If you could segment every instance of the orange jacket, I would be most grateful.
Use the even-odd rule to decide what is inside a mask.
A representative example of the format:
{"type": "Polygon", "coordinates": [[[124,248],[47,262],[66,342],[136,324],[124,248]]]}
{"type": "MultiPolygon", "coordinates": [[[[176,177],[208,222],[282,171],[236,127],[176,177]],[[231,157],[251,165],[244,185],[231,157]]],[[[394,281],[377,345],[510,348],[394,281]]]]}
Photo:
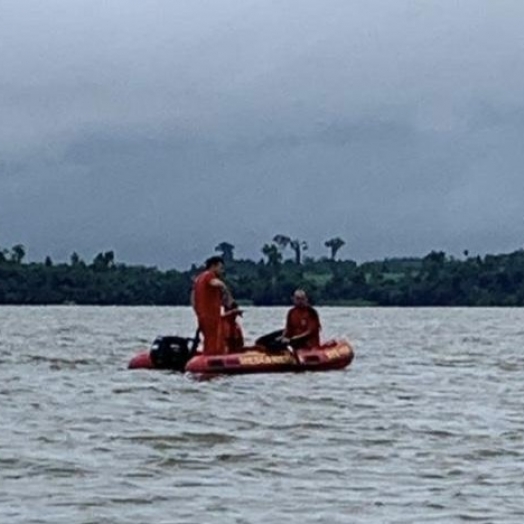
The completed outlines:
{"type": "Polygon", "coordinates": [[[210,285],[210,282],[217,277],[213,271],[207,270],[197,276],[193,285],[193,298],[194,302],[193,305],[197,316],[200,322],[203,319],[219,319],[220,315],[222,299],[222,293],[221,288],[210,285]]]}
{"type": "Polygon", "coordinates": [[[288,312],[285,331],[286,338],[291,338],[308,331],[310,332],[305,344],[306,347],[316,347],[320,345],[320,331],[321,327],[318,314],[314,308],[310,306],[304,307],[294,307],[288,312]]]}

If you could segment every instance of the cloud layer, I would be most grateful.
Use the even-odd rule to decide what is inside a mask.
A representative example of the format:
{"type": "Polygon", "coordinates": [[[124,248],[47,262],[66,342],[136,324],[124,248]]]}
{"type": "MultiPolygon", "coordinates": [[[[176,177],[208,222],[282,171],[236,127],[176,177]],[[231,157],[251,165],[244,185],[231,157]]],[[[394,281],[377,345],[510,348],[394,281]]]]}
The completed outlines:
{"type": "Polygon", "coordinates": [[[309,240],[312,255],[325,253],[323,241],[337,234],[348,242],[343,255],[358,259],[421,254],[437,248],[459,255],[464,249],[481,253],[517,249],[521,246],[524,154],[521,144],[524,127],[524,40],[521,36],[522,2],[480,0],[415,2],[406,0],[257,2],[253,0],[114,2],[73,1],[17,2],[8,0],[0,4],[0,229],[0,246],[23,241],[37,260],[48,254],[64,260],[74,249],[89,258],[100,250],[115,249],[121,261],[180,267],[202,259],[223,239],[235,244],[240,255],[260,257],[260,247],[278,232],[309,240]]]}

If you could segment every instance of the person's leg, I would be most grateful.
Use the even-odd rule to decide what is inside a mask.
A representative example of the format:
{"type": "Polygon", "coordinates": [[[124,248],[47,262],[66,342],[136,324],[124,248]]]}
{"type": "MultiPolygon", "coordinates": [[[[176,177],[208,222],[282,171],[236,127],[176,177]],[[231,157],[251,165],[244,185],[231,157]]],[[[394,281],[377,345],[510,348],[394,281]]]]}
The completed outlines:
{"type": "Polygon", "coordinates": [[[204,338],[203,349],[204,355],[216,355],[224,353],[224,344],[221,326],[222,325],[220,316],[216,319],[212,318],[201,319],[200,325],[204,338]]]}
{"type": "Polygon", "coordinates": [[[309,339],[308,335],[298,338],[296,338],[292,341],[290,341],[290,344],[293,349],[299,349],[306,348],[311,346],[311,344],[309,344],[309,339]]]}
{"type": "Polygon", "coordinates": [[[276,340],[283,335],[284,330],[281,329],[267,334],[260,337],[256,340],[255,345],[262,346],[269,350],[273,350],[277,351],[280,350],[285,349],[285,345],[283,345],[280,341],[276,340]]]}

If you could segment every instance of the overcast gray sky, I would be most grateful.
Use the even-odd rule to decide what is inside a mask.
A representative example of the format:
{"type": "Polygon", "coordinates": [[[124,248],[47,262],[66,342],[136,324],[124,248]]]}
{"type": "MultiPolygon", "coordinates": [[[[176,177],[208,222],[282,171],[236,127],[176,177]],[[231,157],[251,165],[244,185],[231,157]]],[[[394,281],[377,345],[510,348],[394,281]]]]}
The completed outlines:
{"type": "Polygon", "coordinates": [[[184,268],[207,257],[221,240],[235,244],[237,255],[260,258],[260,247],[278,233],[308,241],[312,256],[328,254],[322,243],[335,235],[348,242],[340,255],[360,260],[425,254],[435,248],[459,256],[464,249],[481,254],[518,250],[524,243],[524,2],[520,0],[148,0],[133,3],[128,0],[0,0],[0,246],[25,243],[30,259],[41,260],[47,255],[65,261],[74,250],[89,261],[98,251],[115,249],[118,261],[184,268]]]}

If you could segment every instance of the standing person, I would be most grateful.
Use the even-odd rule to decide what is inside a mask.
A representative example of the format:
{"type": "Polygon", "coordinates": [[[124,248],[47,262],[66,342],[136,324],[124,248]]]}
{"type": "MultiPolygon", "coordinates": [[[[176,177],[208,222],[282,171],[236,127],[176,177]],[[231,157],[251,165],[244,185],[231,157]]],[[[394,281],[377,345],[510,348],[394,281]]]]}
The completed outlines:
{"type": "Polygon", "coordinates": [[[309,303],[307,295],[305,291],[301,289],[296,289],[293,295],[293,302],[294,306],[290,309],[287,315],[286,324],[283,334],[280,340],[285,344],[289,344],[295,348],[311,348],[320,346],[320,333],[321,327],[318,313],[309,303]]]}
{"type": "Polygon", "coordinates": [[[233,301],[229,306],[225,306],[225,310],[222,316],[222,327],[226,353],[233,353],[242,350],[244,343],[244,339],[242,329],[238,321],[238,317],[242,315],[243,311],[239,309],[237,303],[233,301]]]}
{"type": "Polygon", "coordinates": [[[232,303],[232,297],[226,285],[221,278],[224,273],[224,260],[218,256],[213,256],[206,260],[205,266],[205,270],[195,278],[191,295],[191,304],[196,314],[198,323],[198,327],[204,338],[203,351],[206,355],[220,354],[224,352],[224,341],[222,333],[221,307],[224,295],[226,304],[232,303]]]}

